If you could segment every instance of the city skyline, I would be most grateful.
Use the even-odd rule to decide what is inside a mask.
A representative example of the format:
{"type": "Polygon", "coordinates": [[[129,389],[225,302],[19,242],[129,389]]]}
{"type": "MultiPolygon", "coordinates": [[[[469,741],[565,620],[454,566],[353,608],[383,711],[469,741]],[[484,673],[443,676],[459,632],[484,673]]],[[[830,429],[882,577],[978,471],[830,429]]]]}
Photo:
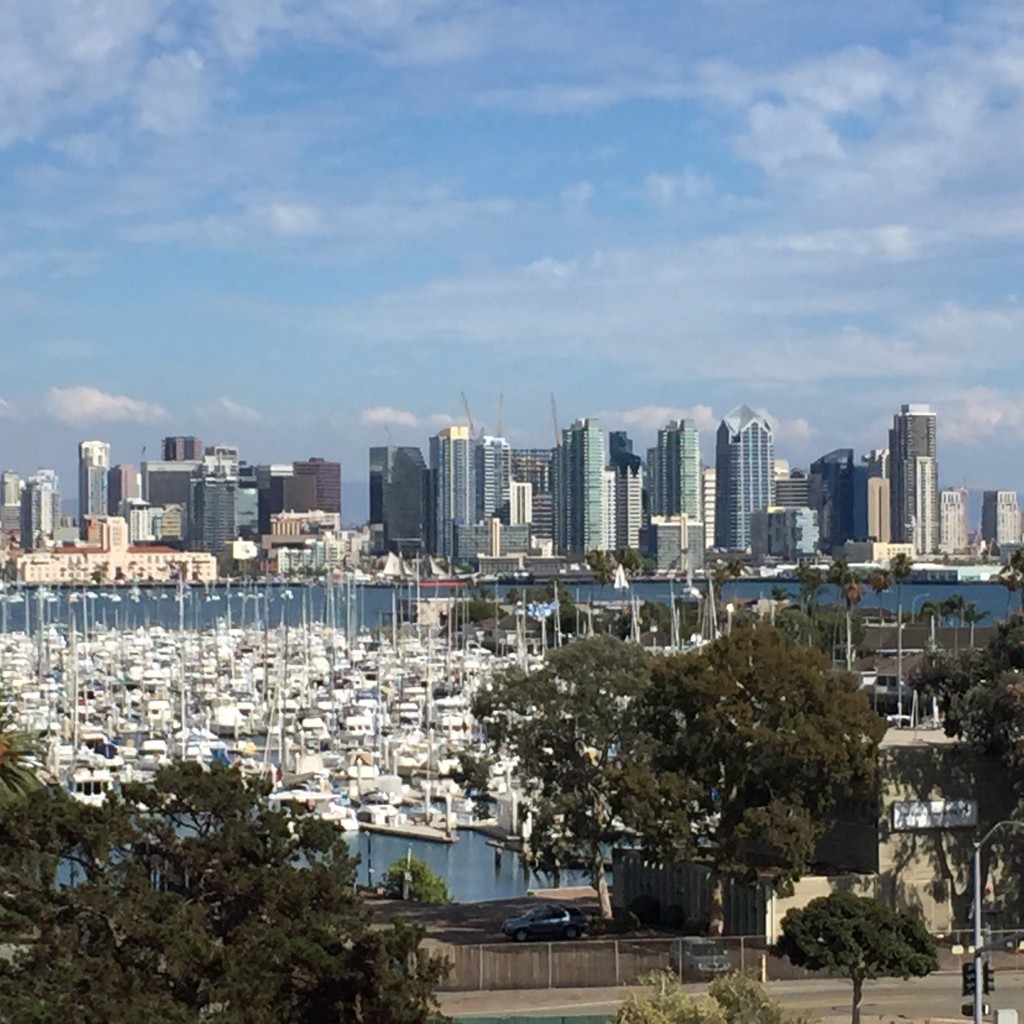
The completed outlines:
{"type": "Polygon", "coordinates": [[[11,0],[0,16],[7,57],[0,72],[0,296],[6,374],[0,386],[0,452],[24,474],[43,460],[72,480],[73,459],[57,455],[89,436],[108,439],[120,462],[139,463],[139,438],[189,429],[204,438],[240,440],[271,462],[319,449],[363,477],[367,451],[387,425],[393,444],[408,444],[462,418],[460,389],[491,434],[503,392],[505,435],[514,448],[549,444],[548,392],[555,391],[563,426],[578,414],[648,435],[671,419],[694,418],[705,434],[740,401],[773,416],[777,446],[800,465],[837,446],[877,448],[900,402],[927,400],[943,422],[942,483],[999,489],[1024,433],[1024,361],[1018,279],[1024,188],[1018,173],[1024,98],[1017,72],[1024,25],[1017,4],[872,0],[851,9],[796,0],[784,14],[761,2],[626,5],[619,0],[476,4],[450,0],[413,4],[153,2],[72,7],[53,0],[11,0]]]}

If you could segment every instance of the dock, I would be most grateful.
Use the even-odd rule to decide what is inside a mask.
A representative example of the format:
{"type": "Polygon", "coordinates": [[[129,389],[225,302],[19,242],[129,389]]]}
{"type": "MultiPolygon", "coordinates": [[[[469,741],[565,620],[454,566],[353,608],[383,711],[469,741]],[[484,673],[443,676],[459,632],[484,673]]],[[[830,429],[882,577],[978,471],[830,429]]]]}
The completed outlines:
{"type": "Polygon", "coordinates": [[[456,843],[457,837],[453,834],[449,834],[432,826],[415,824],[378,824],[366,822],[360,822],[360,830],[369,833],[385,835],[401,838],[446,844],[456,843]]]}

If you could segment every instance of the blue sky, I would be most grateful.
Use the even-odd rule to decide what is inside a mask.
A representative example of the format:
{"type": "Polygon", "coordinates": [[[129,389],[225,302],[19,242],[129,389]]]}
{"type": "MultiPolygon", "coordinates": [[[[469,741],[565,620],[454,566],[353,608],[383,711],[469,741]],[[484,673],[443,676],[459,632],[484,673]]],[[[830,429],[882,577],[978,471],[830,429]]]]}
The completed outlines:
{"type": "Polygon", "coordinates": [[[835,446],[880,447],[900,402],[930,402],[937,411],[942,483],[1015,488],[1024,429],[1024,314],[1019,301],[1024,209],[1024,10],[1017,2],[643,0],[8,0],[0,19],[0,464],[23,472],[52,464],[72,493],[75,443],[86,436],[111,440],[116,461],[135,462],[166,433],[197,433],[208,442],[238,443],[250,461],[332,456],[361,493],[370,443],[417,443],[461,415],[463,390],[478,424],[494,430],[503,391],[505,431],[514,445],[551,444],[550,391],[562,420],[598,415],[608,429],[629,428],[641,448],[670,416],[693,414],[709,442],[717,419],[742,402],[767,411],[776,424],[778,453],[799,466],[835,446]]]}

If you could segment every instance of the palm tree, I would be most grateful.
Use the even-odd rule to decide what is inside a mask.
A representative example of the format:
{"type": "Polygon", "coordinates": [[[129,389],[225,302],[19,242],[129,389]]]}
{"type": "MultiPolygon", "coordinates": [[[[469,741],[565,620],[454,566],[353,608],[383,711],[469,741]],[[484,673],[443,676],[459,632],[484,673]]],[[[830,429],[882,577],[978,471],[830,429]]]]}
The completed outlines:
{"type": "Polygon", "coordinates": [[[973,649],[975,645],[975,626],[989,616],[989,611],[979,611],[976,602],[967,602],[961,614],[962,621],[969,625],[970,632],[969,639],[970,647],[973,649]]]}
{"type": "Polygon", "coordinates": [[[887,591],[891,588],[893,580],[891,572],[886,569],[875,569],[869,575],[868,582],[876,595],[877,607],[879,615],[879,621],[881,621],[881,594],[887,591]]]}
{"type": "Polygon", "coordinates": [[[1024,548],[1019,548],[1013,552],[1007,563],[999,573],[1000,580],[1007,591],[1007,619],[1010,614],[1010,604],[1011,596],[1014,592],[1018,592],[1020,603],[1020,612],[1024,615],[1024,548]]]}
{"type": "Polygon", "coordinates": [[[818,596],[825,583],[825,578],[821,569],[806,561],[802,561],[796,566],[795,575],[800,587],[800,598],[801,610],[813,619],[817,608],[818,596]]]}
{"type": "Polygon", "coordinates": [[[36,771],[39,755],[38,745],[30,736],[16,728],[13,711],[6,703],[0,703],[0,808],[41,785],[36,771]]]}
{"type": "Polygon", "coordinates": [[[963,617],[967,602],[962,594],[956,594],[942,601],[939,607],[940,619],[949,618],[955,620],[954,635],[954,651],[958,653],[959,643],[959,631],[963,624],[963,617]]]}
{"type": "Polygon", "coordinates": [[[833,583],[837,588],[838,594],[845,602],[846,614],[846,636],[845,651],[847,672],[852,669],[853,656],[852,643],[852,608],[860,602],[863,592],[863,586],[860,579],[850,568],[844,558],[836,557],[829,568],[828,575],[829,582],[833,583]]]}
{"type": "Polygon", "coordinates": [[[902,583],[910,574],[912,570],[912,559],[907,554],[900,552],[892,557],[889,561],[889,570],[897,589],[897,641],[898,713],[902,718],[903,708],[903,668],[902,645],[902,583]]]}

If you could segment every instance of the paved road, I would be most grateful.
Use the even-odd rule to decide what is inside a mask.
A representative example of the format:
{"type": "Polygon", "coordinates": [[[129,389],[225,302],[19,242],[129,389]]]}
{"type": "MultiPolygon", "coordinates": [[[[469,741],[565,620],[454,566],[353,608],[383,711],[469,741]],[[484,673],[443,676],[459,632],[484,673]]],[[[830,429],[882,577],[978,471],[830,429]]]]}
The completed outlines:
{"type": "MultiPolygon", "coordinates": [[[[440,996],[441,1010],[450,1016],[501,1017],[512,1013],[522,1016],[533,1016],[614,1014],[621,1002],[639,989],[565,989],[500,992],[445,993],[440,996]]],[[[862,1009],[864,1024],[878,1018],[935,1019],[961,1019],[960,976],[952,974],[938,974],[928,978],[906,981],[889,979],[866,983],[862,1009]]],[[[769,990],[790,1009],[828,1021],[849,1021],[849,984],[832,980],[771,982],[769,990]]],[[[1014,1008],[1024,1020],[1024,972],[1002,972],[997,979],[998,991],[985,998],[992,1008],[1014,1008]]]]}

